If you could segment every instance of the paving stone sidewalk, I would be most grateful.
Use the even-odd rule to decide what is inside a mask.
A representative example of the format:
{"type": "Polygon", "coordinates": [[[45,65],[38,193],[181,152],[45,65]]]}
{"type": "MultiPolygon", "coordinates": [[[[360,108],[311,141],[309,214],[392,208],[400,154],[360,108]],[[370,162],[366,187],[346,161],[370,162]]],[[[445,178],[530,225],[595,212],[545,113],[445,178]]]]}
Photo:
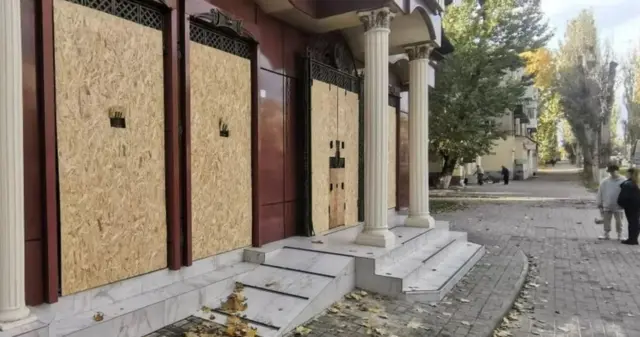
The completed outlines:
{"type": "Polygon", "coordinates": [[[511,308],[512,302],[518,293],[526,275],[526,257],[514,245],[508,249],[509,254],[499,256],[487,254],[476,266],[440,303],[410,303],[405,301],[390,299],[370,294],[363,295],[356,291],[305,326],[311,330],[308,337],[340,337],[344,336],[357,337],[381,336],[416,337],[430,336],[435,337],[484,337],[490,335],[507,310],[511,308]]]}
{"type": "Polygon", "coordinates": [[[452,221],[453,229],[468,231],[470,240],[487,245],[490,254],[507,257],[515,246],[538,260],[540,287],[530,290],[534,313],[525,316],[519,326],[512,331],[515,337],[535,336],[552,337],[594,336],[640,337],[640,248],[636,246],[626,246],[614,241],[599,242],[596,236],[601,235],[602,227],[593,223],[598,214],[594,203],[576,202],[555,202],[551,203],[536,203],[476,205],[460,212],[443,216],[452,221]]]}
{"type": "MultiPolygon", "coordinates": [[[[399,337],[424,336],[432,337],[447,336],[456,337],[487,336],[492,327],[492,319],[501,312],[497,309],[508,299],[506,292],[514,290],[516,276],[521,268],[514,258],[520,250],[532,257],[537,263],[537,286],[527,289],[532,312],[526,314],[509,331],[513,337],[640,337],[640,246],[626,246],[614,241],[598,241],[603,227],[593,224],[598,214],[588,192],[574,181],[563,181],[560,176],[547,181],[543,176],[534,181],[515,185],[512,190],[533,190],[532,195],[547,195],[574,197],[581,200],[509,202],[470,203],[468,208],[457,212],[438,215],[439,219],[451,221],[452,229],[468,232],[470,241],[486,245],[488,253],[444,301],[433,307],[426,303],[411,303],[374,297],[373,303],[366,304],[367,309],[379,307],[379,312],[362,312],[354,301],[346,301],[352,308],[342,308],[336,313],[328,313],[319,317],[307,326],[312,330],[309,335],[319,337],[366,337],[369,329],[375,335],[375,325],[361,326],[369,316],[376,315],[375,322],[385,330],[383,336],[395,335],[399,337]]],[[[365,304],[373,296],[369,295],[365,297],[365,304]]]]}

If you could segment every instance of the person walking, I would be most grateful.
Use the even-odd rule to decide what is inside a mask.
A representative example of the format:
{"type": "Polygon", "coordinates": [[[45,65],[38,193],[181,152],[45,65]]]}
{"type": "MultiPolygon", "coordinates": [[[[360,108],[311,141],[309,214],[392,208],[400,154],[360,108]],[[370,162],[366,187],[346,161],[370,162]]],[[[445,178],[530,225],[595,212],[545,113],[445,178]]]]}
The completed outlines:
{"type": "Polygon", "coordinates": [[[483,185],[484,183],[484,170],[482,169],[480,165],[476,165],[476,172],[473,174],[477,176],[477,179],[478,185],[483,185]]]}
{"type": "Polygon", "coordinates": [[[508,185],[509,183],[509,179],[510,173],[508,169],[503,165],[501,171],[501,175],[502,173],[504,185],[508,185]]]}
{"type": "Polygon", "coordinates": [[[621,189],[621,184],[626,180],[618,174],[619,167],[615,164],[610,164],[607,168],[609,176],[601,182],[597,193],[596,202],[602,218],[602,222],[604,225],[604,235],[598,238],[602,240],[610,240],[611,224],[613,218],[615,222],[618,241],[621,239],[622,227],[622,215],[623,209],[618,204],[618,199],[621,189]]]}
{"type": "Polygon", "coordinates": [[[616,203],[625,210],[624,211],[628,224],[628,238],[622,241],[623,244],[632,245],[638,245],[638,236],[640,233],[640,189],[638,186],[638,175],[635,168],[630,168],[628,171],[628,179],[620,185],[621,189],[616,203]]]}

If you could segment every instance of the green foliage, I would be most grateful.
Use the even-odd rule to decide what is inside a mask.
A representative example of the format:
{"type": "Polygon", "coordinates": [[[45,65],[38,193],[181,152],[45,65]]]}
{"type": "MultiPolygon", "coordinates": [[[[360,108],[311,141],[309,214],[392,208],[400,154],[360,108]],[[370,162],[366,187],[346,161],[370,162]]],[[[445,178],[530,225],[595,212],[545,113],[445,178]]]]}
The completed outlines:
{"type": "Polygon", "coordinates": [[[555,86],[555,90],[559,95],[564,116],[571,127],[572,132],[581,148],[582,152],[585,176],[590,179],[594,178],[594,165],[606,165],[610,152],[610,142],[601,139],[601,127],[611,116],[615,87],[615,67],[612,67],[612,52],[610,46],[600,44],[595,20],[591,11],[584,10],[574,19],[570,21],[566,29],[565,40],[561,46],[558,58],[558,69],[555,86]]]}
{"type": "Polygon", "coordinates": [[[560,122],[563,139],[562,144],[562,148],[565,152],[573,164],[574,162],[577,156],[578,146],[577,140],[573,133],[571,126],[563,117],[560,122]]]}
{"type": "Polygon", "coordinates": [[[628,114],[627,119],[624,123],[625,135],[625,144],[630,144],[635,145],[636,140],[640,139],[640,47],[633,50],[628,57],[623,66],[624,88],[624,103],[628,114]]]}
{"type": "Polygon", "coordinates": [[[538,157],[540,161],[544,163],[558,156],[558,136],[557,138],[558,121],[562,114],[558,96],[551,93],[546,93],[541,103],[541,112],[538,121],[538,129],[535,135],[535,139],[538,144],[538,157]]]}
{"type": "Polygon", "coordinates": [[[475,0],[464,0],[460,6],[450,8],[445,17],[443,22],[449,38],[456,47],[455,53],[446,56],[437,69],[435,87],[430,94],[430,127],[431,149],[446,161],[442,172],[449,175],[459,159],[472,158],[489,153],[497,140],[506,136],[505,130],[511,129],[511,121],[507,121],[505,126],[501,120],[508,110],[513,111],[522,98],[527,80],[514,73],[525,65],[519,53],[540,47],[546,43],[549,37],[547,25],[542,22],[542,15],[538,0],[487,0],[481,9],[475,0]]]}
{"type": "Polygon", "coordinates": [[[610,132],[612,142],[617,142],[618,138],[617,130],[618,124],[620,120],[620,108],[618,105],[614,105],[611,114],[609,122],[610,132]]]}

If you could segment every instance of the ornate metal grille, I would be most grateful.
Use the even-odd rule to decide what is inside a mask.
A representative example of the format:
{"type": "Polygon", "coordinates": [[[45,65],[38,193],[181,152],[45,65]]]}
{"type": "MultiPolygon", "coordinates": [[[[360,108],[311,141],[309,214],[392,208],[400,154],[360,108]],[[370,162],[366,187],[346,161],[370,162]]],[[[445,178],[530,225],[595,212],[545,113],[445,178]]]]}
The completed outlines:
{"type": "Polygon", "coordinates": [[[318,80],[322,81],[326,83],[332,84],[352,92],[359,93],[359,81],[357,77],[341,71],[334,68],[328,65],[312,60],[311,61],[311,74],[312,78],[318,80]]]}
{"type": "Polygon", "coordinates": [[[208,28],[204,25],[197,22],[192,21],[190,28],[190,40],[198,43],[224,51],[244,58],[251,59],[251,47],[249,43],[240,39],[227,36],[225,34],[215,31],[214,29],[208,28]]]}
{"type": "Polygon", "coordinates": [[[66,0],[66,1],[78,4],[122,18],[151,28],[161,30],[164,25],[164,16],[161,10],[152,4],[130,0],[66,0]]]}

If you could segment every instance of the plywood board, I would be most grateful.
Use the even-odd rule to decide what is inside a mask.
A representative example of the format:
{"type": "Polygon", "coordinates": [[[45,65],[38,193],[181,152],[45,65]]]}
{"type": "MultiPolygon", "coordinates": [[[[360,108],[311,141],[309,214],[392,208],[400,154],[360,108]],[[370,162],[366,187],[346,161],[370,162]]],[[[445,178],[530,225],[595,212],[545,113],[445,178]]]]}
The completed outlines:
{"type": "Polygon", "coordinates": [[[388,150],[388,208],[391,209],[396,207],[396,174],[397,152],[396,146],[397,142],[396,133],[397,135],[397,111],[395,107],[389,105],[388,110],[389,127],[388,150]]]}
{"type": "Polygon", "coordinates": [[[345,225],[345,184],[344,180],[345,170],[344,168],[330,168],[330,220],[329,228],[331,229],[345,225]]]}
{"type": "Polygon", "coordinates": [[[316,234],[320,234],[329,230],[329,217],[328,210],[330,203],[329,185],[330,181],[329,168],[329,157],[335,156],[335,144],[333,149],[330,148],[330,142],[335,142],[337,138],[337,126],[338,120],[337,115],[338,107],[337,96],[340,89],[336,86],[320,81],[314,80],[312,85],[311,94],[311,147],[312,165],[311,170],[312,192],[312,215],[313,226],[316,234]]]}
{"type": "Polygon", "coordinates": [[[400,113],[399,140],[399,147],[396,160],[400,161],[399,162],[397,176],[398,174],[397,187],[397,205],[401,208],[405,208],[409,206],[409,146],[408,131],[409,127],[408,122],[408,114],[404,113],[400,113]]]}
{"type": "Polygon", "coordinates": [[[192,236],[193,254],[194,259],[199,259],[250,245],[252,231],[251,138],[251,66],[249,60],[227,53],[211,47],[191,42],[190,48],[191,112],[192,236]],[[227,124],[229,137],[221,137],[220,132],[220,123],[227,124]]]}
{"type": "Polygon", "coordinates": [[[66,295],[163,268],[167,265],[167,237],[165,191],[164,113],[162,32],[83,6],[60,0],[55,0],[54,5],[56,112],[59,175],[62,294],[66,295]],[[122,112],[127,128],[111,128],[109,114],[110,109],[122,112]]]}
{"type": "Polygon", "coordinates": [[[340,89],[338,109],[339,115],[338,129],[339,139],[345,142],[345,148],[340,150],[342,155],[345,159],[345,200],[346,204],[345,217],[345,221],[346,225],[352,225],[358,223],[357,219],[358,211],[357,207],[358,203],[358,170],[359,148],[358,144],[359,140],[359,94],[340,89]]]}

